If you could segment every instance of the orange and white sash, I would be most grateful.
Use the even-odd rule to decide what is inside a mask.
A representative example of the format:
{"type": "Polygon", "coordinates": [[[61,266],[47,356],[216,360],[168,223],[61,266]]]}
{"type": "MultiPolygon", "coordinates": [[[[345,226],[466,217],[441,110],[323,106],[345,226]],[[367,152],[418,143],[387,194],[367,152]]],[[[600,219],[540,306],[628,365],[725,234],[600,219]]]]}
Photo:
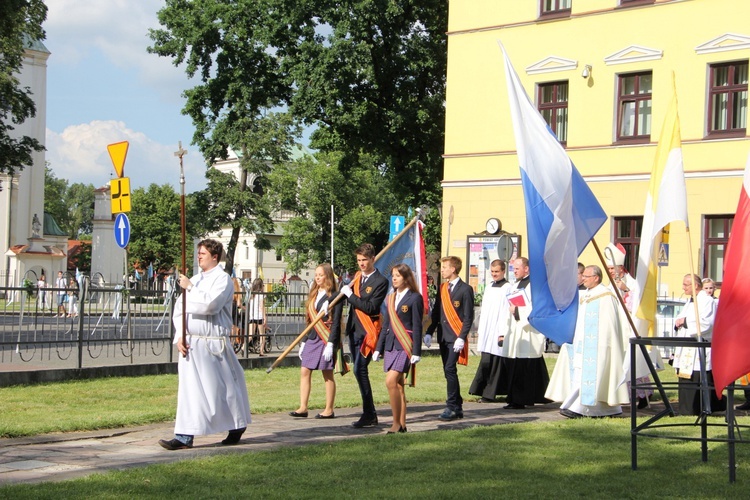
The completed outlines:
{"type": "MultiPolygon", "coordinates": [[[[463,326],[463,322],[459,317],[453,303],[451,301],[449,290],[448,283],[443,283],[441,286],[441,300],[444,313],[448,322],[456,337],[459,337],[461,331],[463,326]]],[[[468,365],[468,339],[464,344],[463,348],[459,354],[458,364],[464,365],[468,365]]]]}
{"type": "MultiPolygon", "coordinates": [[[[355,309],[355,313],[360,322],[365,330],[366,334],[359,351],[366,357],[375,351],[380,330],[381,324],[381,319],[379,313],[377,320],[373,321],[369,315],[359,309],[355,309]]],[[[361,297],[360,292],[361,276],[361,272],[358,272],[353,281],[353,289],[356,295],[361,297]]]]}

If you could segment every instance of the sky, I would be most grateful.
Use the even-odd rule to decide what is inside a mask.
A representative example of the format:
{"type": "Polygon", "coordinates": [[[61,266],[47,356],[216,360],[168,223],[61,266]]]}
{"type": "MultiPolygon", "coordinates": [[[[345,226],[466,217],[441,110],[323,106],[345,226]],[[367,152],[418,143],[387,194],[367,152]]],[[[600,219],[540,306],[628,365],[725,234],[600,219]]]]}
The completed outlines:
{"type": "Polygon", "coordinates": [[[148,28],[159,28],[156,13],[164,4],[164,0],[47,0],[48,14],[45,24],[46,38],[43,42],[51,54],[47,62],[47,103],[46,158],[55,176],[71,183],[90,183],[97,187],[105,185],[116,175],[107,151],[107,144],[128,141],[129,146],[123,174],[131,179],[131,188],[148,187],[151,183],[172,185],[179,193],[180,161],[174,155],[180,141],[188,153],[183,157],[187,193],[205,188],[205,164],[197,148],[190,145],[194,131],[190,118],[181,114],[185,101],[181,93],[197,83],[189,81],[183,68],[175,67],[170,58],[149,54],[146,48],[151,44],[148,28]]]}

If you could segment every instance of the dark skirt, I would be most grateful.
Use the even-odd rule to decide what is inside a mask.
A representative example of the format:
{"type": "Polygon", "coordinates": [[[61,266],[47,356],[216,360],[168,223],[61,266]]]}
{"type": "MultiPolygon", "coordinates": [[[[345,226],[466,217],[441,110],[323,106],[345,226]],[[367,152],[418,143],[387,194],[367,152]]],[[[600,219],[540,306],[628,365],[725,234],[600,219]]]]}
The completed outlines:
{"type": "MultiPolygon", "coordinates": [[[[678,415],[701,415],[701,391],[699,390],[700,380],[700,371],[693,371],[690,379],[678,378],[678,415]]],[[[712,371],[706,371],[708,388],[710,396],[711,413],[721,412],[726,411],[727,398],[723,398],[719,400],[715,392],[712,371]]]]}
{"type": "Polygon", "coordinates": [[[326,344],[317,335],[314,339],[306,341],[305,346],[302,353],[301,366],[313,370],[333,370],[336,357],[335,349],[330,362],[323,360],[323,354],[326,344]]]}
{"type": "Polygon", "coordinates": [[[393,371],[397,371],[402,373],[406,373],[409,371],[411,364],[406,352],[401,350],[395,350],[385,352],[384,357],[384,372],[393,371]]]}
{"type": "Polygon", "coordinates": [[[529,405],[551,402],[544,397],[549,381],[549,375],[543,357],[535,358],[509,358],[501,357],[501,371],[499,385],[500,394],[507,394],[506,401],[510,403],[529,405]]]}
{"type": "Polygon", "coordinates": [[[495,399],[496,396],[502,394],[500,385],[502,357],[486,352],[482,352],[479,365],[473,381],[469,390],[469,394],[479,396],[488,399],[495,399]]]}

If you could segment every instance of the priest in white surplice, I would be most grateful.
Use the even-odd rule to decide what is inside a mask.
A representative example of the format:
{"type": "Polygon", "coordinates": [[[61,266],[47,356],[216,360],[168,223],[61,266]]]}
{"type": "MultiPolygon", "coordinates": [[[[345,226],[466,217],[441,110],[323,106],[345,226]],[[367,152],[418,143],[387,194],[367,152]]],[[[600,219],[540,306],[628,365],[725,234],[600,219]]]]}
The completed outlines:
{"type": "Polygon", "coordinates": [[[618,307],[618,301],[611,290],[601,285],[603,271],[597,266],[587,266],[584,271],[584,284],[587,289],[579,295],[579,308],[573,344],[573,372],[571,380],[571,391],[561,406],[560,413],[568,418],[609,416],[623,413],[621,405],[630,402],[627,386],[623,382],[623,362],[625,347],[618,307]]]}
{"type": "Polygon", "coordinates": [[[221,444],[229,445],[238,443],[251,418],[244,372],[228,339],[232,326],[232,302],[234,290],[231,278],[218,264],[224,248],[218,241],[207,239],[200,242],[197,247],[198,263],[202,271],[191,279],[180,274],[180,284],[186,296],[187,328],[187,346],[182,339],[182,300],[178,300],[174,311],[173,320],[176,330],[175,342],[180,352],[178,367],[179,379],[177,412],[174,438],[170,440],[160,440],[159,445],[170,450],[191,448],[194,436],[230,431],[221,444]]]}
{"type": "Polygon", "coordinates": [[[504,260],[497,259],[491,262],[490,269],[493,280],[491,284],[484,290],[478,328],[477,349],[481,354],[481,359],[469,391],[471,395],[481,396],[480,402],[495,402],[497,395],[501,394],[500,384],[501,364],[501,345],[498,340],[505,335],[508,330],[510,323],[509,305],[507,296],[512,287],[505,278],[506,265],[504,260]]]}

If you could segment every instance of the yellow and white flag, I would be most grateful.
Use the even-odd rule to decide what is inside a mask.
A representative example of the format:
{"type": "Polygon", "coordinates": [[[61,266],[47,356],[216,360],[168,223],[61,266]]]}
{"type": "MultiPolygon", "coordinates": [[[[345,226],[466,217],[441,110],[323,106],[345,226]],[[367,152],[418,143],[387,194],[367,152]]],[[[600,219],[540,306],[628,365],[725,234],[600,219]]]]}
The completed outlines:
{"type": "Polygon", "coordinates": [[[637,281],[641,291],[640,299],[635,316],[645,321],[639,321],[639,335],[644,336],[654,336],[655,329],[654,325],[657,302],[657,264],[662,245],[668,241],[669,223],[682,220],[688,228],[687,202],[676,91],[673,72],[672,79],[673,95],[668,107],[655,156],[644,213],[637,268],[637,281]]]}

